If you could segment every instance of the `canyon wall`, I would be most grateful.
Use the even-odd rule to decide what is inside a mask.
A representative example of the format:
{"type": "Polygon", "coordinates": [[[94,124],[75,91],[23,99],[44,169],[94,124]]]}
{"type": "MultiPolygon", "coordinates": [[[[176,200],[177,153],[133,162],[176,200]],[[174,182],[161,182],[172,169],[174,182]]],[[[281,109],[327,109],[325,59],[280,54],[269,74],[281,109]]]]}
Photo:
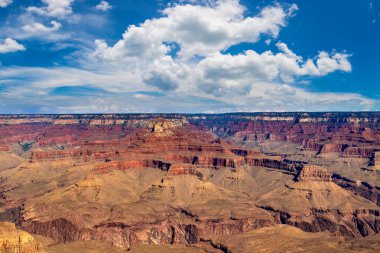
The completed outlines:
{"type": "MultiPolygon", "coordinates": [[[[370,236],[380,232],[380,188],[376,180],[380,163],[380,113],[248,113],[213,115],[150,115],[146,114],[126,115],[0,115],[0,158],[2,162],[0,169],[0,220],[12,221],[25,231],[44,236],[61,243],[89,240],[107,241],[118,247],[128,249],[135,243],[196,245],[211,241],[214,236],[243,234],[249,231],[278,224],[287,224],[309,232],[326,232],[338,238],[350,239],[370,236]]],[[[40,250],[31,240],[30,249],[40,250]]]]}

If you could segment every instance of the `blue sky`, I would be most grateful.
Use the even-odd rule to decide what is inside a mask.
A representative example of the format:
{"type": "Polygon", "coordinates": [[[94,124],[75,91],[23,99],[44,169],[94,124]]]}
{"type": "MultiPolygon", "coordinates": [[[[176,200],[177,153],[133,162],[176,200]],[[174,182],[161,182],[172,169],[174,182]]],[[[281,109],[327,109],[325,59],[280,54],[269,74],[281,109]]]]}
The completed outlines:
{"type": "Polygon", "coordinates": [[[0,0],[0,113],[98,113],[161,112],[211,113],[241,111],[345,111],[380,110],[380,2],[372,0],[352,0],[338,1],[318,0],[296,1],[214,0],[179,0],[175,1],[155,0],[28,0],[0,0]]]}

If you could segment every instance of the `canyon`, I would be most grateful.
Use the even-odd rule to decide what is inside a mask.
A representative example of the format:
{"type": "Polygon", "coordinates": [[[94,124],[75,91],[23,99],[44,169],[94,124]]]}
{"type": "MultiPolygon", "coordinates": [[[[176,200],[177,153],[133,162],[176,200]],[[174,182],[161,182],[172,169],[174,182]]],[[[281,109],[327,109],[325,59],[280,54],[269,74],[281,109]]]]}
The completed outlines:
{"type": "Polygon", "coordinates": [[[132,252],[249,252],[253,251],[278,252],[293,252],[295,248],[310,252],[376,252],[380,245],[380,112],[332,112],[328,113],[242,113],[220,114],[109,114],[55,115],[0,115],[0,239],[10,252],[18,252],[11,249],[22,249],[20,252],[97,252],[122,252],[128,250],[132,252]],[[289,241],[286,249],[280,246],[289,241]],[[15,231],[7,234],[7,230],[15,231]]]}

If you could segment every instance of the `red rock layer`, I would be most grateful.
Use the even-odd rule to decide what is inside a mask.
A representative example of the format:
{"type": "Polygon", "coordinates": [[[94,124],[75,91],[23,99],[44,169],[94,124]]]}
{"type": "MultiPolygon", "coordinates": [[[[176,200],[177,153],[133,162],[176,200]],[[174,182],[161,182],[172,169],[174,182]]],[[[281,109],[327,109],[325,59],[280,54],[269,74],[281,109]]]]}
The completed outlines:
{"type": "Polygon", "coordinates": [[[169,170],[167,175],[169,176],[184,175],[192,175],[196,176],[200,179],[203,179],[204,177],[204,176],[201,172],[197,171],[194,167],[183,165],[178,165],[174,166],[171,166],[169,170]]]}
{"type": "Polygon", "coordinates": [[[241,116],[230,117],[234,119],[227,120],[217,117],[210,119],[196,121],[207,125],[217,134],[223,136],[225,135],[232,136],[247,142],[290,142],[301,146],[306,150],[312,150],[319,154],[323,154],[336,153],[341,156],[355,158],[364,158],[368,159],[374,151],[379,151],[380,147],[380,122],[374,118],[359,119],[349,118],[342,119],[324,118],[305,118],[297,120],[296,118],[277,118],[273,117],[265,118],[249,117],[244,118],[241,116]]]}

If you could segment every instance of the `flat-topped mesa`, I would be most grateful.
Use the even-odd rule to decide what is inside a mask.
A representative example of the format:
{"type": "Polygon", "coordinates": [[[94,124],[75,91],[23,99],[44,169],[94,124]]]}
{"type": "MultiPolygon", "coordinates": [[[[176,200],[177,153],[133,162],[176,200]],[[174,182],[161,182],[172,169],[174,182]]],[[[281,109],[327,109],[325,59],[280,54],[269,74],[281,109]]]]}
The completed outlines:
{"type": "Polygon", "coordinates": [[[298,181],[321,181],[330,182],[331,180],[331,173],[329,172],[324,168],[320,166],[314,165],[304,165],[297,178],[298,181]]]}

